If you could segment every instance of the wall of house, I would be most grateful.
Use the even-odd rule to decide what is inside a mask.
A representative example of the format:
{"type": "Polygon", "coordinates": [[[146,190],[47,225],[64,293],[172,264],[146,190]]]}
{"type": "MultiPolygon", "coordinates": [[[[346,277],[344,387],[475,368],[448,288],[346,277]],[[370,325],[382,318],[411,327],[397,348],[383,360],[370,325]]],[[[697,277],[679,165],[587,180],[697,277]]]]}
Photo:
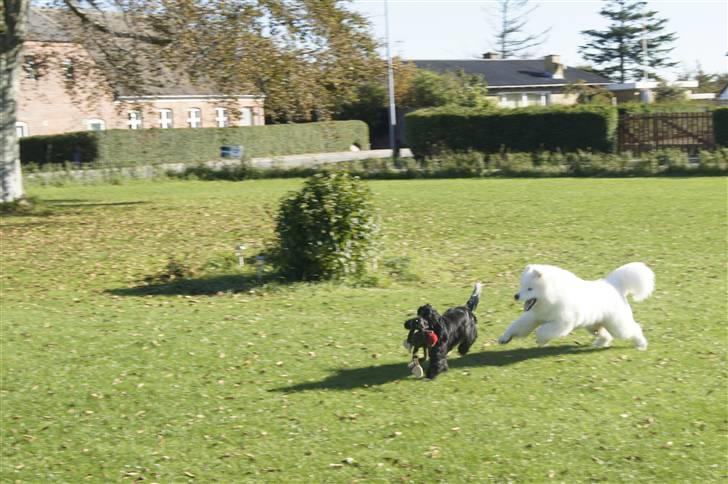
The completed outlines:
{"type": "Polygon", "coordinates": [[[53,134],[87,129],[87,122],[93,119],[105,120],[107,129],[124,127],[115,110],[112,93],[108,89],[101,73],[91,67],[91,59],[85,50],[74,44],[66,43],[56,43],[26,42],[22,56],[24,62],[27,56],[34,56],[34,69],[25,63],[21,74],[17,121],[27,125],[27,135],[53,134]],[[74,59],[74,79],[67,79],[63,62],[67,59],[74,59]],[[81,70],[87,71],[81,76],[81,70]]]}
{"type": "Polygon", "coordinates": [[[181,96],[166,96],[117,100],[103,74],[95,67],[91,58],[83,48],[74,43],[58,43],[26,42],[22,57],[33,56],[35,68],[25,64],[21,79],[17,118],[25,136],[55,134],[67,132],[88,130],[95,121],[103,121],[104,129],[128,129],[139,124],[130,121],[129,111],[141,112],[141,128],[160,128],[160,110],[167,109],[171,111],[173,128],[189,127],[190,109],[200,109],[201,127],[218,127],[216,107],[227,109],[228,125],[235,126],[248,124],[261,125],[265,123],[263,99],[258,97],[224,98],[181,96]],[[73,79],[68,77],[68,59],[72,59],[73,79]]]}
{"type": "Polygon", "coordinates": [[[514,88],[501,89],[493,88],[489,89],[489,97],[495,105],[502,106],[501,100],[504,95],[508,97],[508,104],[504,107],[519,107],[535,105],[561,105],[571,105],[576,104],[577,99],[577,95],[564,93],[562,89],[556,89],[546,86],[543,88],[524,88],[520,89],[514,88]]]}

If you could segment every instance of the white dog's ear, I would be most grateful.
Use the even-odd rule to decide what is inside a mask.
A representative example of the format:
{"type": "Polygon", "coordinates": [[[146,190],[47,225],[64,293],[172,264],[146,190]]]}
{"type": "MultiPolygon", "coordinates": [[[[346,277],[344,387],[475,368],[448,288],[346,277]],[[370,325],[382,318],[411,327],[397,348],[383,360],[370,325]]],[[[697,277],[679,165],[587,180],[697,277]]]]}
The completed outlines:
{"type": "Polygon", "coordinates": [[[542,273],[539,271],[535,269],[532,271],[535,277],[538,278],[542,277],[542,273]]]}

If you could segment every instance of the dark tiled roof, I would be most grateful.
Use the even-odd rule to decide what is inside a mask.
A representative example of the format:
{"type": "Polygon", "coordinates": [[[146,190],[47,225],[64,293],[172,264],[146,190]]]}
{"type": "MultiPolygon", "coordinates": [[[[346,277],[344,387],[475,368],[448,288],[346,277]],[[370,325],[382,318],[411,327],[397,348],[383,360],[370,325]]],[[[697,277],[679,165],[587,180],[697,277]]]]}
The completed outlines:
{"type": "MultiPolygon", "coordinates": [[[[184,73],[176,72],[167,66],[157,63],[143,55],[138,55],[135,60],[142,70],[135,79],[142,85],[129,85],[123,73],[118,72],[113,66],[105,70],[105,74],[111,81],[116,95],[123,97],[150,96],[223,96],[210,81],[194,80],[184,73]]],[[[32,8],[29,17],[27,40],[42,42],[84,42],[79,30],[79,20],[67,10],[55,8],[32,8]]],[[[98,13],[88,12],[102,22],[120,32],[128,32],[132,27],[118,14],[109,13],[100,18],[98,13]]],[[[86,43],[87,50],[97,63],[102,64],[108,60],[93,43],[86,43]]],[[[125,42],[132,46],[128,40],[118,40],[119,45],[125,42]]]]}
{"type": "Polygon", "coordinates": [[[68,33],[68,29],[64,26],[64,22],[67,21],[67,16],[60,15],[58,9],[48,9],[32,8],[28,20],[28,25],[27,40],[46,42],[68,42],[72,41],[71,37],[68,33]]]}
{"type": "Polygon", "coordinates": [[[588,84],[610,84],[610,80],[598,74],[572,67],[566,67],[564,71],[564,79],[554,79],[546,75],[543,59],[525,60],[488,60],[475,59],[471,60],[411,60],[419,68],[430,70],[440,73],[462,71],[467,74],[475,74],[482,75],[490,87],[494,88],[503,87],[549,86],[564,85],[582,80],[588,84]]]}

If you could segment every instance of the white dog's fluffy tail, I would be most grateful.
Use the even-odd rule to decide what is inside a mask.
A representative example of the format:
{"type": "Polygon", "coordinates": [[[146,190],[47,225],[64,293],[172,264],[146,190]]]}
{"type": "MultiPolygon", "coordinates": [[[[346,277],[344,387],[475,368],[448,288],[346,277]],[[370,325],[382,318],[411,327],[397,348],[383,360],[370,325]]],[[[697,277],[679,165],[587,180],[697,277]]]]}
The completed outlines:
{"type": "Polygon", "coordinates": [[[621,266],[606,277],[606,281],[615,287],[623,296],[632,295],[635,301],[641,301],[646,299],[650,296],[654,289],[655,279],[655,274],[647,265],[641,262],[634,262],[621,266]]]}

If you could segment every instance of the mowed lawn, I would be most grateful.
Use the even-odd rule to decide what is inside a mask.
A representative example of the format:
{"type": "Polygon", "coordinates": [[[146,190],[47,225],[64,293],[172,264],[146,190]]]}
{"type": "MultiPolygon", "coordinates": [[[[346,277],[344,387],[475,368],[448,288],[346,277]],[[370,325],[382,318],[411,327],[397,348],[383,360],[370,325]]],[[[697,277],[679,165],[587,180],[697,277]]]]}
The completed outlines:
{"type": "Polygon", "coordinates": [[[251,257],[272,239],[274,214],[284,193],[300,188],[302,180],[230,182],[126,182],[119,185],[31,187],[29,191],[50,207],[45,215],[2,217],[2,309],[2,454],[0,479],[4,482],[107,482],[143,479],[150,482],[261,482],[442,481],[587,482],[591,481],[718,482],[728,478],[726,355],[726,178],[686,179],[586,179],[370,181],[384,229],[379,283],[366,285],[256,283],[255,269],[213,274],[211,268],[244,242],[251,257]],[[582,331],[538,349],[532,337],[499,347],[494,341],[521,310],[513,298],[521,271],[527,263],[550,263],[565,267],[585,278],[597,278],[630,261],[645,261],[657,274],[654,297],[632,306],[650,344],[644,353],[619,340],[611,349],[592,350],[590,336],[582,331]],[[434,381],[415,380],[408,372],[402,323],[424,302],[443,308],[464,303],[478,278],[486,284],[478,314],[480,335],[469,356],[451,355],[451,370],[434,381]],[[162,272],[171,256],[199,272],[189,283],[144,287],[143,278],[162,272]]]}

